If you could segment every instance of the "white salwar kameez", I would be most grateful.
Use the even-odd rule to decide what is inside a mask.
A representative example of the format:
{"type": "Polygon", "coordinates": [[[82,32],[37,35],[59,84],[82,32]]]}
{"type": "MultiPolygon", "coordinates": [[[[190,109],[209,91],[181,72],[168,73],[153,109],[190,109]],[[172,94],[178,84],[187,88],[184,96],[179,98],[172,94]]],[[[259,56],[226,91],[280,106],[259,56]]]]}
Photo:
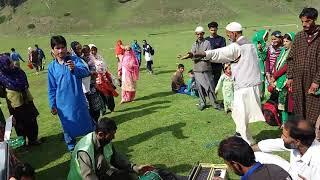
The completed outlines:
{"type": "Polygon", "coordinates": [[[260,94],[259,90],[259,86],[261,82],[260,77],[260,69],[258,63],[258,57],[254,45],[250,43],[247,39],[242,36],[236,42],[229,45],[225,47],[213,50],[206,51],[206,59],[207,59],[214,63],[232,63],[231,65],[232,75],[235,81],[234,84],[234,99],[233,106],[232,117],[236,125],[236,132],[240,133],[242,138],[251,145],[255,143],[248,129],[248,123],[260,121],[265,121],[264,117],[261,110],[260,94]]]}

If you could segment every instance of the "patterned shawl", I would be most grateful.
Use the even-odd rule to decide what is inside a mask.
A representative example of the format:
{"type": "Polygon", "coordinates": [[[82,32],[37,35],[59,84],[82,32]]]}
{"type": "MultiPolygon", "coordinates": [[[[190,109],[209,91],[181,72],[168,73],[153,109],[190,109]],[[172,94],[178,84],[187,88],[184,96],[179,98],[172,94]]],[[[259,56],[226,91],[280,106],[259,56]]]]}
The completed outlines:
{"type": "Polygon", "coordinates": [[[22,92],[26,90],[29,86],[25,72],[19,68],[14,67],[13,69],[11,66],[11,62],[10,57],[6,55],[0,54],[0,84],[4,86],[6,88],[10,90],[22,92]]]}

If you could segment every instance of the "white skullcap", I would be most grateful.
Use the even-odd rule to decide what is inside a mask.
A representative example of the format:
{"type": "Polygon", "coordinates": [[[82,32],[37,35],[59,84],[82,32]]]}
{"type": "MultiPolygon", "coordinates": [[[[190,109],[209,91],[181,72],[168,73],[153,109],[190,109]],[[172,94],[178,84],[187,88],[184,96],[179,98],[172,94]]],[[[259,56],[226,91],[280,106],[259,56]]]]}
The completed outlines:
{"type": "Polygon", "coordinates": [[[241,24],[237,22],[233,22],[229,23],[226,27],[226,31],[227,30],[231,32],[238,32],[243,30],[241,24]]]}
{"type": "Polygon", "coordinates": [[[90,44],[88,45],[91,50],[92,47],[96,47],[96,45],[95,44],[90,44]]]}
{"type": "Polygon", "coordinates": [[[28,47],[28,51],[32,51],[32,47],[28,47]]]}
{"type": "Polygon", "coordinates": [[[204,32],[204,28],[201,26],[197,26],[199,27],[196,27],[195,31],[196,33],[200,33],[204,32]]]}

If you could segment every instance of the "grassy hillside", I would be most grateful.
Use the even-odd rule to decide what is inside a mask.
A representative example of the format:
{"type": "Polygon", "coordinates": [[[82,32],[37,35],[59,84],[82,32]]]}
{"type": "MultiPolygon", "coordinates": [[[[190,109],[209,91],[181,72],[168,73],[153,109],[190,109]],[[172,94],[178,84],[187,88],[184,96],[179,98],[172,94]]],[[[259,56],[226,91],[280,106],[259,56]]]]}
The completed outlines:
{"type": "Polygon", "coordinates": [[[276,17],[291,17],[294,13],[295,17],[297,13],[303,7],[311,4],[316,7],[319,7],[320,2],[309,0],[304,1],[296,0],[223,0],[200,0],[196,1],[192,0],[131,0],[121,4],[118,0],[28,0],[15,9],[8,7],[3,8],[0,12],[0,33],[5,34],[10,33],[45,34],[59,32],[92,32],[98,29],[107,29],[111,30],[128,29],[143,27],[150,27],[157,28],[164,25],[190,24],[194,24],[206,22],[210,20],[229,21],[240,18],[245,18],[251,21],[259,23],[260,19],[269,19],[270,23],[276,17]],[[28,28],[29,24],[34,24],[36,28],[32,29],[28,28]]]}

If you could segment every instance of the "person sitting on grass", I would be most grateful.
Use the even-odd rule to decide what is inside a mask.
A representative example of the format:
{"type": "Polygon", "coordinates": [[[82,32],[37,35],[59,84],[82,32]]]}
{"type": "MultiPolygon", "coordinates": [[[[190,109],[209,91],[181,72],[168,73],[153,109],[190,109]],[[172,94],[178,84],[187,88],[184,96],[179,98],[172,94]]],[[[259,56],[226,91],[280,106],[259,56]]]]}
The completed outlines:
{"type": "MultiPolygon", "coordinates": [[[[289,119],[284,125],[282,132],[281,138],[273,139],[261,140],[258,144],[253,146],[253,150],[257,152],[255,154],[258,161],[267,163],[271,162],[280,166],[289,172],[293,179],[306,180],[318,180],[320,176],[320,143],[314,138],[316,137],[315,132],[314,126],[308,120],[300,119],[289,119]],[[290,162],[276,155],[270,154],[270,153],[279,151],[290,151],[290,162]]],[[[299,116],[294,118],[300,118],[299,116]]]]}
{"type": "Polygon", "coordinates": [[[185,83],[184,82],[183,71],[184,73],[184,66],[183,64],[179,64],[177,68],[177,71],[173,74],[172,79],[171,87],[173,92],[183,94],[185,94],[185,91],[187,87],[185,83]]]}
{"type": "MultiPolygon", "coordinates": [[[[285,170],[278,166],[273,164],[262,164],[256,161],[255,155],[253,150],[248,143],[239,137],[234,136],[228,138],[221,141],[218,149],[218,153],[219,157],[223,158],[225,162],[235,174],[241,176],[241,180],[258,180],[256,179],[263,180],[292,180],[289,174],[285,170]]],[[[222,178],[218,177],[214,177],[213,180],[222,180],[222,178]]]]}
{"type": "Polygon", "coordinates": [[[115,121],[112,120],[106,117],[104,117],[97,123],[95,132],[90,133],[83,137],[77,144],[72,154],[69,173],[68,180],[78,180],[85,179],[96,180],[100,179],[117,180],[124,180],[137,179],[136,174],[140,173],[146,169],[153,167],[151,166],[142,166],[130,163],[126,157],[118,153],[111,142],[114,139],[117,128],[115,121]]]}
{"type": "Polygon", "coordinates": [[[218,94],[219,89],[222,87],[223,99],[224,105],[224,109],[226,113],[232,111],[232,105],[234,97],[234,80],[232,76],[231,68],[231,64],[229,63],[224,64],[223,72],[225,73],[220,77],[217,86],[215,89],[215,94],[218,94]]]}

